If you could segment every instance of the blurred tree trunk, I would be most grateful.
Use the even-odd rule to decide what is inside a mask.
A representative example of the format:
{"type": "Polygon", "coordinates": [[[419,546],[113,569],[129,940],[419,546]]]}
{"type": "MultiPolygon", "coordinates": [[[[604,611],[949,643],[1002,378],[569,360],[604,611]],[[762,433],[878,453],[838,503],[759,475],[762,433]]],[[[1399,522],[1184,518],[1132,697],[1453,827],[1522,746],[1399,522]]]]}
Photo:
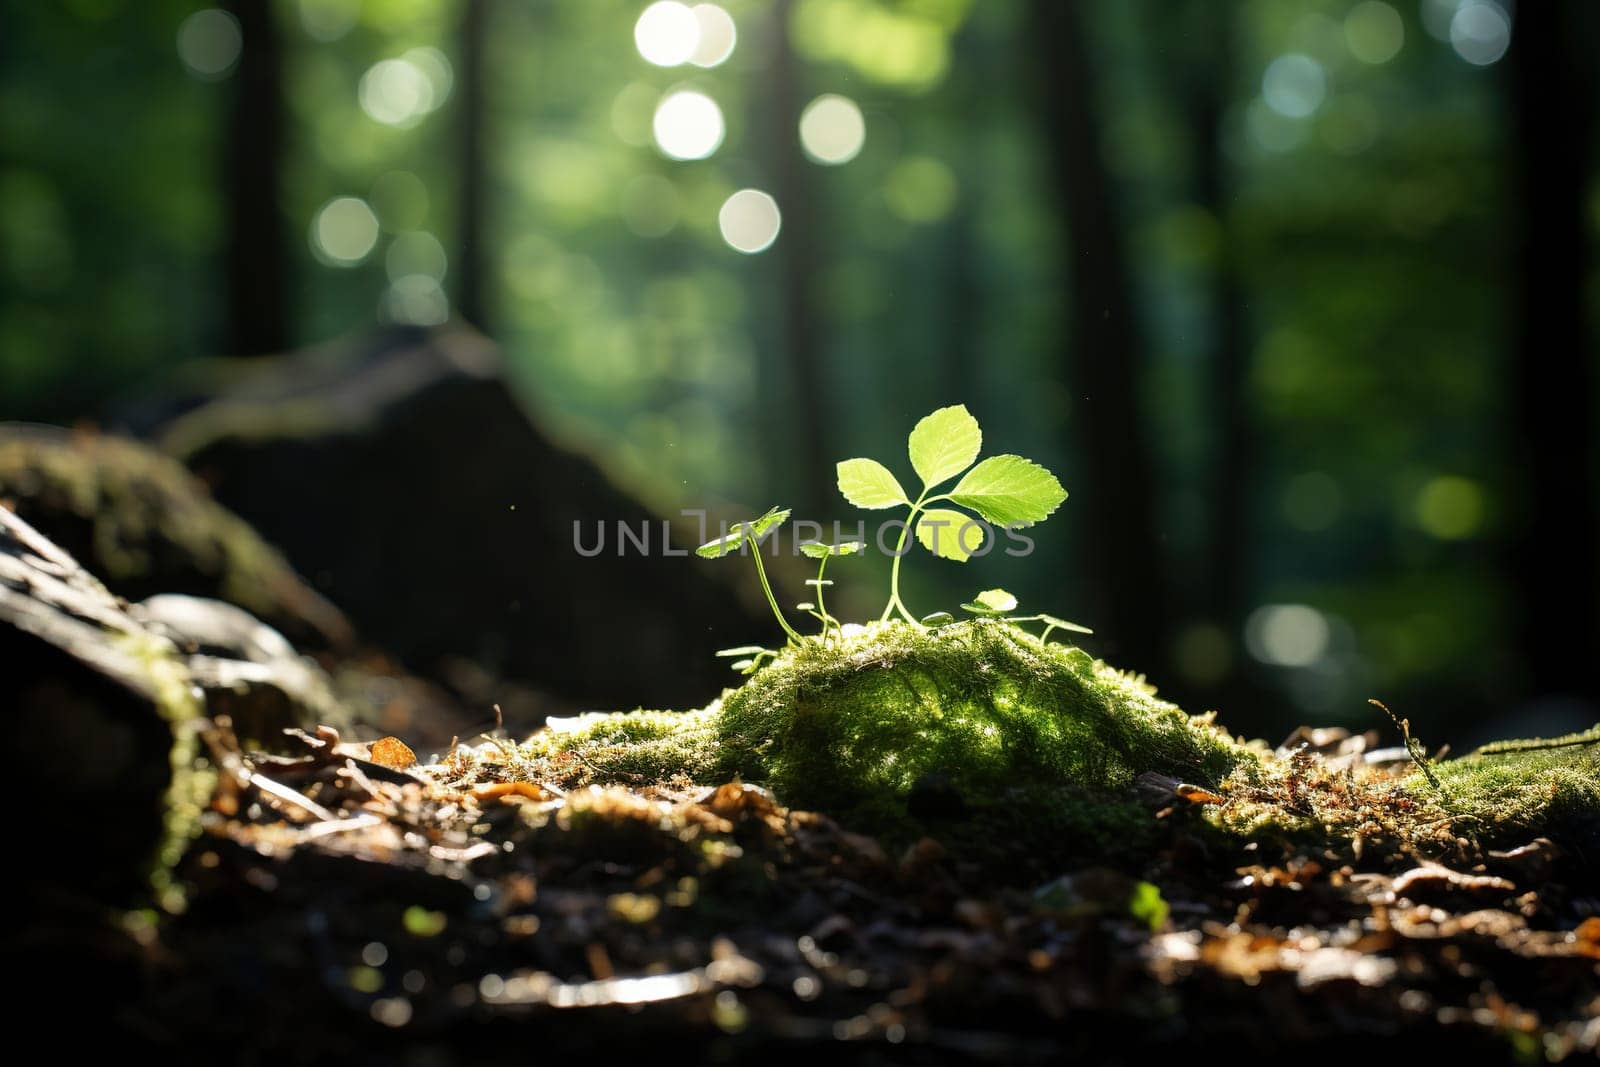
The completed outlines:
{"type": "Polygon", "coordinates": [[[1255,463],[1252,414],[1248,404],[1249,353],[1243,300],[1229,228],[1230,198],[1228,166],[1222,150],[1223,123],[1233,71],[1232,31],[1235,8],[1229,0],[1214,0],[1199,7],[1204,20],[1190,47],[1210,60],[1194,74],[1188,95],[1188,123],[1194,146],[1194,183],[1196,203],[1217,223],[1217,239],[1210,290],[1213,331],[1210,341],[1210,418],[1215,429],[1216,452],[1212,461],[1207,609],[1222,619],[1232,633],[1238,633],[1248,596],[1246,567],[1250,556],[1252,486],[1255,463]]]}
{"type": "Polygon", "coordinates": [[[486,180],[483,137],[484,127],[484,56],[487,40],[488,0],[464,0],[459,31],[458,108],[459,137],[458,212],[456,315],[486,333],[488,328],[485,305],[484,249],[484,197],[486,180]]]}
{"type": "MultiPolygon", "coordinates": [[[[1216,238],[1208,278],[1209,331],[1204,341],[1206,375],[1200,416],[1210,428],[1206,503],[1208,523],[1203,557],[1198,559],[1186,609],[1196,620],[1218,625],[1236,645],[1252,595],[1250,564],[1254,550],[1252,521],[1257,467],[1257,440],[1249,398],[1250,348],[1249,328],[1230,221],[1232,193],[1228,162],[1223,150],[1223,125],[1234,82],[1234,27],[1239,8],[1235,0],[1212,0],[1175,14],[1166,4],[1145,5],[1150,37],[1165,46],[1154,66],[1170,73],[1166,89],[1191,142],[1191,202],[1214,221],[1216,238]]],[[[1256,707],[1263,693],[1240,668],[1236,656],[1193,680],[1198,691],[1179,693],[1187,702],[1207,706],[1256,707]]]]}
{"type": "Polygon", "coordinates": [[[1042,117],[1063,217],[1062,262],[1068,274],[1066,291],[1070,323],[1063,354],[1064,377],[1078,402],[1072,416],[1083,491],[1073,494],[1090,560],[1085,572],[1094,577],[1095,627],[1110,639],[1105,651],[1130,669],[1155,671],[1164,659],[1166,622],[1170,609],[1154,512],[1155,475],[1142,424],[1138,390],[1145,343],[1136,315],[1126,252],[1116,222],[1118,213],[1101,148],[1096,95],[1084,32],[1083,5],[1079,0],[1031,0],[1031,40],[1042,96],[1042,117]]]}
{"type": "Polygon", "coordinates": [[[232,107],[225,143],[228,242],[226,251],[227,351],[234,356],[279,352],[288,346],[286,281],[287,263],[284,226],[279,200],[283,140],[282,49],[269,0],[227,0],[226,9],[240,22],[242,47],[233,85],[232,107]]]}
{"type": "Polygon", "coordinates": [[[1600,692],[1593,660],[1600,647],[1596,551],[1600,551],[1600,525],[1597,521],[1593,358],[1583,296],[1591,275],[1584,204],[1591,178],[1595,89],[1589,45],[1594,36],[1580,32],[1579,20],[1590,15],[1585,4],[1545,0],[1517,5],[1509,67],[1515,162],[1513,203],[1522,207],[1513,260],[1519,299],[1509,385],[1514,407],[1514,478],[1523,491],[1515,512],[1522,520],[1513,534],[1511,568],[1521,600],[1517,633],[1535,696],[1567,695],[1596,699],[1600,692]]]}
{"type": "Polygon", "coordinates": [[[804,102],[789,30],[793,0],[777,0],[772,11],[772,33],[768,85],[776,199],[782,216],[782,230],[775,249],[781,265],[782,285],[780,320],[787,365],[787,386],[793,392],[783,398],[782,409],[792,413],[787,421],[778,413],[775,425],[793,425],[797,436],[793,450],[801,469],[800,491],[803,510],[816,515],[833,497],[832,463],[825,450],[824,433],[826,418],[821,337],[821,312],[814,291],[819,270],[818,232],[810,165],[804,158],[798,138],[798,121],[804,102]]]}

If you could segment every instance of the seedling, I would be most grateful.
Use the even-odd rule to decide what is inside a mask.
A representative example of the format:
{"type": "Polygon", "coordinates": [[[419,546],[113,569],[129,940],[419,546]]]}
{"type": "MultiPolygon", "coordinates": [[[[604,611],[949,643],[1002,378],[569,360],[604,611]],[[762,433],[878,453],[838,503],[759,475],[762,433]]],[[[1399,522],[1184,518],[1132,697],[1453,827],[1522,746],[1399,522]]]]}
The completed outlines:
{"type": "MultiPolygon", "coordinates": [[[[963,610],[982,617],[1001,618],[1010,623],[1041,622],[1046,625],[1039,638],[1042,643],[1047,643],[1052,632],[1057,629],[1092,635],[1092,629],[1043,613],[1025,616],[1010,615],[1018,606],[1018,599],[1006,590],[997,588],[982,591],[975,596],[973,601],[962,605],[963,610]]],[[[925,617],[924,624],[929,624],[925,617]]]]}
{"type": "Polygon", "coordinates": [[[757,519],[733,524],[728,533],[699,547],[696,553],[704,558],[714,559],[740,551],[748,544],[752,549],[751,553],[760,583],[775,617],[791,642],[797,644],[804,639],[790,624],[777,603],[761,559],[760,542],[789,518],[790,511],[774,507],[757,519]]]}
{"type": "MultiPolygon", "coordinates": [[[[979,553],[992,533],[985,522],[1011,531],[1046,519],[1068,495],[1053,474],[1029,460],[1008,453],[976,462],[983,441],[979,424],[963,405],[941,408],[919,421],[908,438],[908,455],[923,487],[913,502],[889,469],[872,459],[854,458],[837,464],[838,486],[848,501],[865,509],[908,507],[892,563],[889,599],[878,621],[886,624],[895,613],[916,628],[935,629],[957,621],[949,612],[935,612],[917,621],[899,596],[899,569],[912,531],[928,552],[960,563],[979,553]],[[934,494],[937,488],[958,475],[963,477],[947,492],[934,494]],[[930,506],[946,502],[969,510],[930,506]],[[971,543],[976,528],[978,544],[971,543]]],[[[820,563],[816,578],[807,580],[815,599],[796,605],[820,623],[820,634],[805,639],[789,623],[775,597],[761,559],[760,543],[788,519],[791,511],[774,507],[758,518],[736,523],[723,535],[697,548],[698,555],[712,560],[750,548],[762,590],[791,647],[810,641],[824,644],[843,632],[840,622],[826,610],[826,591],[834,582],[824,577],[829,559],[858,554],[865,550],[862,541],[802,544],[799,551],[820,563]]],[[[982,591],[961,607],[971,614],[1012,623],[1043,622],[1043,644],[1056,629],[1091,634],[1087,628],[1046,614],[1016,616],[1017,598],[1001,588],[982,591]]],[[[749,644],[716,653],[735,660],[733,668],[751,675],[779,653],[749,644]]]]}
{"type": "Polygon", "coordinates": [[[831,627],[836,630],[840,627],[838,621],[826,612],[824,589],[834,583],[823,578],[828,560],[837,556],[847,556],[860,553],[863,549],[863,542],[851,540],[832,545],[816,542],[800,545],[802,554],[819,561],[819,569],[816,578],[808,580],[807,584],[815,588],[816,605],[801,604],[800,609],[809,611],[822,624],[822,635],[825,639],[831,627]]]}
{"type": "Polygon", "coordinates": [[[1043,467],[1018,455],[997,455],[976,463],[982,444],[982,429],[963,404],[939,409],[919,421],[908,436],[909,459],[922,487],[913,501],[889,468],[869,458],[853,458],[837,464],[838,489],[852,504],[868,510],[908,507],[891,568],[890,593],[879,622],[887,622],[897,611],[908,623],[918,622],[901,599],[899,588],[900,565],[913,529],[919,543],[939,557],[963,563],[982,548],[989,533],[980,520],[1012,530],[1045,520],[1068,496],[1056,477],[1043,467]],[[935,494],[935,488],[966,472],[949,492],[935,494]],[[976,513],[977,517],[954,508],[929,506],[938,503],[951,503],[976,513]]]}

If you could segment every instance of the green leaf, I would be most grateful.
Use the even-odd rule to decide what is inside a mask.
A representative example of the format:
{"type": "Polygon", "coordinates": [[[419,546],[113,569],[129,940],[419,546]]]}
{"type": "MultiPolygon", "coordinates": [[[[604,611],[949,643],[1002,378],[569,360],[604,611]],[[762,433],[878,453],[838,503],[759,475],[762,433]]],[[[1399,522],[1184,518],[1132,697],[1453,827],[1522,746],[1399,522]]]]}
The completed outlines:
{"type": "Polygon", "coordinates": [[[1029,524],[1045,520],[1066,498],[1067,494],[1055,476],[1038,464],[1016,455],[1002,455],[987,458],[967,473],[949,494],[951,500],[976,511],[989,521],[998,525],[1029,524]]]}
{"type": "Polygon", "coordinates": [[[728,554],[738,551],[746,535],[744,524],[736,524],[728,534],[700,546],[696,551],[699,556],[709,559],[719,558],[728,554]]]}
{"type": "Polygon", "coordinates": [[[746,527],[753,542],[758,541],[770,531],[779,526],[788,519],[791,513],[789,509],[780,509],[774,506],[767,513],[752,521],[741,525],[746,527]]]}
{"type": "Polygon", "coordinates": [[[925,626],[934,627],[951,624],[955,621],[953,616],[948,612],[940,611],[924,616],[920,621],[925,626]]]}
{"type": "Polygon", "coordinates": [[[1170,906],[1163,898],[1158,887],[1148,882],[1140,881],[1135,884],[1127,902],[1127,906],[1130,916],[1148,926],[1152,933],[1158,933],[1167,921],[1170,911],[1170,906]]]}
{"type": "Polygon", "coordinates": [[[982,547],[989,534],[970,515],[949,509],[932,508],[922,512],[916,527],[916,538],[927,550],[940,557],[964,563],[971,555],[971,551],[982,547]]]}
{"type": "Polygon", "coordinates": [[[1015,610],[1019,601],[1014,595],[1002,589],[995,588],[980,592],[971,603],[962,604],[963,609],[978,615],[999,615],[1015,610]]]}
{"type": "Polygon", "coordinates": [[[911,463],[925,486],[930,488],[945,481],[971,466],[976,459],[982,444],[981,427],[963,404],[939,409],[919,421],[909,436],[908,447],[911,463]]]}
{"type": "Polygon", "coordinates": [[[757,662],[755,659],[744,659],[731,664],[731,668],[742,673],[747,674],[751,673],[757,662]]]}
{"type": "Polygon", "coordinates": [[[747,645],[720,650],[714,654],[718,657],[744,657],[768,651],[761,646],[747,645]]]}
{"type": "Polygon", "coordinates": [[[879,509],[898,506],[908,506],[910,502],[895,476],[882,464],[868,458],[856,458],[839,462],[836,467],[838,489],[851,504],[864,509],[879,509]]]}
{"type": "Polygon", "coordinates": [[[858,554],[864,551],[864,545],[862,541],[850,540],[831,546],[833,555],[840,556],[848,556],[858,554]]]}
{"type": "Polygon", "coordinates": [[[1037,619],[1052,628],[1061,629],[1084,634],[1092,634],[1094,630],[1047,614],[1039,614],[1037,619]]]}

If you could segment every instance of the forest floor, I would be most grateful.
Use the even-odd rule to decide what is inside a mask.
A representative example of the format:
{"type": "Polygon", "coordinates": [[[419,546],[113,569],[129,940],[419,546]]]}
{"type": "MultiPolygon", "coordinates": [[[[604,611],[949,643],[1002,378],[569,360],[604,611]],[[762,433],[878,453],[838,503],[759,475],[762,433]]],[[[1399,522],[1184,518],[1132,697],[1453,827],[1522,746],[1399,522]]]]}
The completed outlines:
{"type": "MultiPolygon", "coordinates": [[[[178,874],[190,886],[183,913],[158,926],[129,927],[151,950],[142,992],[122,1009],[128,1030],[159,1043],[251,1035],[248,1058],[260,1063],[380,1059],[404,1049],[409,1062],[456,1062],[497,1051],[524,1031],[546,1052],[625,1047],[724,1057],[787,1049],[872,1061],[1044,1062],[1071,1053],[1128,1063],[1158,1052],[1471,1053],[1481,1060],[1533,1062],[1594,1053],[1600,1042],[1600,903],[1591,865],[1541,837],[1453,868],[1394,851],[1257,839],[1221,851],[1189,801],[1151,796],[1148,814],[1161,842],[1137,872],[1084,864],[1058,879],[962,861],[931,835],[895,851],[820,814],[787,809],[752,784],[564,787],[530,778],[514,744],[489,738],[422,766],[392,742],[352,745],[329,731],[302,737],[303,755],[250,757],[213,731],[213,760],[228,773],[178,874]]],[[[1371,739],[1324,732],[1302,751],[1303,761],[1357,760],[1371,739]]]]}
{"type": "MultiPolygon", "coordinates": [[[[465,738],[491,702],[409,674],[368,644],[244,523],[215,504],[184,470],[140,445],[26,430],[0,432],[0,543],[0,691],[14,740],[9,876],[24,889],[0,962],[24,992],[16,1013],[56,1039],[110,1038],[119,1050],[258,1064],[481,1063],[488,1058],[636,1054],[670,1062],[815,1055],[858,1062],[1132,1062],[1201,1056],[1473,1056],[1473,1062],[1580,1060],[1600,1052],[1600,747],[1594,734],[1432,764],[1376,753],[1377,735],[1301,729],[1277,750],[1243,744],[1078,651],[993,623],[894,629],[796,646],[702,712],[612,717],[515,741],[502,731],[465,738]]],[[[583,635],[566,621],[538,630],[576,663],[583,635]]],[[[517,688],[483,673],[495,701],[517,688]]]]}

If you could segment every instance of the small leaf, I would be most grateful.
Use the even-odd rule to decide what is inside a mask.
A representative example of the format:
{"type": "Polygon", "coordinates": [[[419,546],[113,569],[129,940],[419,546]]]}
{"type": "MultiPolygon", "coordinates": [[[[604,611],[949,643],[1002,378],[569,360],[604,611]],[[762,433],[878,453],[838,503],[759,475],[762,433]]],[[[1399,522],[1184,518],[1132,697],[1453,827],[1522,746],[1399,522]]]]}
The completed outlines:
{"type": "Polygon", "coordinates": [[[834,581],[829,579],[806,579],[804,584],[814,587],[830,587],[834,585],[834,581]]]}
{"type": "Polygon", "coordinates": [[[990,589],[981,592],[974,598],[974,602],[962,604],[963,609],[976,614],[985,615],[999,615],[1015,610],[1018,602],[1016,597],[1003,589],[990,589]]]}
{"type": "Polygon", "coordinates": [[[929,551],[938,556],[958,562],[965,562],[974,550],[982,547],[989,534],[971,516],[954,510],[934,508],[923,512],[917,523],[916,534],[918,541],[929,551]]]}
{"type": "Polygon", "coordinates": [[[945,481],[971,466],[976,459],[982,444],[981,427],[963,404],[939,409],[919,421],[909,436],[908,449],[912,465],[926,487],[932,487],[945,481]]]}
{"type": "Polygon", "coordinates": [[[774,507],[760,517],[744,525],[748,531],[752,541],[758,541],[769,532],[779,526],[788,519],[791,513],[789,509],[780,509],[774,507]]]}
{"type": "Polygon", "coordinates": [[[1084,634],[1092,634],[1094,630],[1047,614],[1040,614],[1037,619],[1052,628],[1061,629],[1084,634]]]}
{"type": "Polygon", "coordinates": [[[941,626],[950,624],[955,621],[954,616],[948,612],[940,611],[924,616],[920,621],[924,626],[933,627],[941,626]]]}
{"type": "Polygon", "coordinates": [[[819,542],[807,542],[799,546],[802,554],[813,559],[819,559],[852,555],[861,552],[863,547],[862,541],[847,541],[834,545],[830,545],[819,542]]]}
{"type": "Polygon", "coordinates": [[[754,659],[742,659],[731,664],[731,668],[742,673],[750,673],[757,661],[754,659]]]}
{"type": "Polygon", "coordinates": [[[807,601],[809,602],[800,602],[795,605],[796,609],[802,611],[813,611],[815,608],[815,603],[807,601]]]}
{"type": "Polygon", "coordinates": [[[1041,466],[1015,454],[987,458],[967,473],[949,494],[950,500],[976,511],[989,521],[998,525],[1029,524],[1044,520],[1066,499],[1067,493],[1053,474],[1041,466]]]}
{"type": "Polygon", "coordinates": [[[767,651],[763,646],[747,645],[719,650],[714,654],[718,657],[741,657],[753,655],[767,651]]]}
{"type": "Polygon", "coordinates": [[[746,535],[744,524],[736,524],[732,531],[725,535],[700,546],[696,551],[699,556],[709,559],[719,558],[728,554],[738,551],[746,535]]]}
{"type": "Polygon", "coordinates": [[[879,509],[898,506],[908,506],[910,502],[895,476],[882,464],[868,458],[856,458],[839,462],[836,467],[838,489],[851,504],[864,509],[879,509]]]}

